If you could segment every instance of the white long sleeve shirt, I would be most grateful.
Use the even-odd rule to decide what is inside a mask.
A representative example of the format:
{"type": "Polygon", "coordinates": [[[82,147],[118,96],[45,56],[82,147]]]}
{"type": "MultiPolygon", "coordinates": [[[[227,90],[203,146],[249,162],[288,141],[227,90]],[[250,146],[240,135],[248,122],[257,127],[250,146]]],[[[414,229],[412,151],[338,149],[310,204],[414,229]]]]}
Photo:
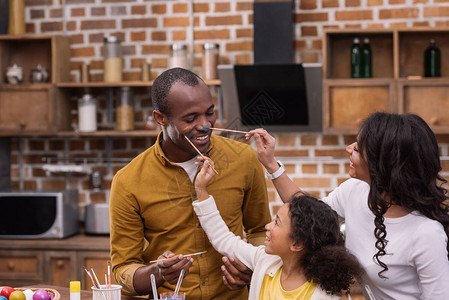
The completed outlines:
{"type": "MultiPolygon", "coordinates": [[[[251,287],[249,293],[249,300],[259,300],[259,296],[263,279],[266,274],[273,277],[278,269],[282,267],[283,263],[279,256],[267,254],[265,251],[265,246],[260,246],[256,247],[241,240],[240,236],[235,236],[228,228],[221,217],[212,196],[203,201],[194,201],[193,206],[201,224],[209,239],[214,248],[223,255],[235,257],[253,271],[251,282],[251,287]]],[[[341,298],[334,295],[329,295],[318,285],[310,300],[337,300],[341,298]]]]}
{"type": "Polygon", "coordinates": [[[447,237],[441,224],[422,215],[418,212],[414,211],[403,217],[395,218],[385,218],[385,223],[388,243],[386,247],[387,254],[381,257],[381,261],[388,265],[389,270],[383,273],[388,279],[380,279],[377,273],[383,269],[373,261],[373,256],[377,252],[375,246],[376,239],[374,235],[374,214],[369,210],[367,201],[370,187],[367,183],[356,179],[349,179],[322,200],[331,206],[345,221],[346,246],[358,259],[368,274],[362,284],[366,296],[371,290],[371,298],[377,300],[382,299],[402,300],[413,299],[436,300],[449,300],[449,267],[448,254],[446,249],[447,243],[447,237]]]}

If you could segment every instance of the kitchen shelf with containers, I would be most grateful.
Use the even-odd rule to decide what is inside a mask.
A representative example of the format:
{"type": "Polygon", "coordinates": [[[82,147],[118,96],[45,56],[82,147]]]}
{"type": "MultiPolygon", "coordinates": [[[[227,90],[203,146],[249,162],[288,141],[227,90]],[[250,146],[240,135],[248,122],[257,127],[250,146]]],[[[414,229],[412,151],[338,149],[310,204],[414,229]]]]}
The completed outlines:
{"type": "MultiPolygon", "coordinates": [[[[111,37],[105,37],[104,46],[105,50],[105,65],[108,69],[103,82],[88,82],[88,68],[80,69],[80,75],[84,72],[85,77],[80,76],[81,82],[70,82],[70,45],[68,37],[53,35],[37,34],[25,35],[0,35],[0,136],[60,136],[64,137],[89,136],[119,137],[128,136],[156,136],[159,130],[134,130],[133,126],[112,130],[112,119],[114,105],[112,98],[116,89],[128,92],[127,97],[132,100],[134,90],[151,87],[154,82],[147,77],[141,81],[122,81],[121,72],[121,58],[120,41],[111,37]],[[71,129],[70,100],[75,94],[83,104],[83,111],[89,116],[96,115],[94,108],[96,104],[95,96],[106,92],[109,126],[104,130],[98,130],[95,121],[81,123],[89,127],[84,130],[75,130],[71,129]],[[91,93],[95,97],[88,97],[91,93]]],[[[132,104],[119,108],[124,108],[122,116],[130,116],[132,121],[132,104]]],[[[220,87],[220,80],[206,80],[206,85],[220,87]]],[[[217,60],[205,60],[209,65],[217,60]]],[[[218,97],[222,96],[217,91],[218,97]]]]}
{"type": "Polygon", "coordinates": [[[67,95],[56,87],[56,83],[69,80],[69,63],[70,51],[68,37],[38,34],[36,35],[0,35],[0,135],[33,134],[39,132],[55,132],[68,129],[68,108],[67,95]]]}
{"type": "MultiPolygon", "coordinates": [[[[104,92],[107,94],[113,91],[117,94],[117,100],[123,101],[123,91],[130,87],[131,94],[133,89],[146,88],[151,88],[154,81],[121,81],[119,82],[66,82],[58,83],[57,87],[63,90],[70,90],[72,95],[75,94],[82,98],[86,90],[89,90],[89,94],[96,94],[104,92]],[[120,96],[116,93],[120,92],[120,96]]],[[[68,137],[72,136],[101,137],[121,137],[142,136],[155,137],[160,132],[157,130],[152,130],[145,126],[146,130],[135,130],[128,126],[125,128],[119,124],[115,125],[123,130],[109,130],[97,129],[89,131],[63,131],[56,133],[57,136],[68,137]]],[[[221,83],[217,78],[216,80],[205,80],[206,85],[213,87],[220,87],[221,83]]],[[[129,105],[132,107],[124,106],[116,107],[116,112],[120,113],[122,108],[124,109],[129,108],[131,112],[133,108],[132,99],[129,105]]],[[[119,106],[118,102],[110,105],[111,106],[119,106]]],[[[117,115],[117,122],[119,118],[119,115],[117,115]]],[[[107,95],[106,98],[111,97],[107,95]]]]}
{"type": "MultiPolygon", "coordinates": [[[[323,128],[326,133],[356,133],[360,122],[374,111],[382,111],[403,113],[410,112],[418,114],[429,124],[436,133],[449,133],[449,118],[445,112],[449,110],[449,59],[445,59],[445,54],[449,53],[448,29],[431,28],[398,29],[328,29],[323,34],[323,128]],[[368,39],[371,50],[371,78],[354,78],[351,62],[351,54],[355,38],[359,40],[363,49],[363,42],[368,39]],[[435,48],[429,50],[433,41],[435,48]]],[[[363,59],[361,65],[363,70],[363,59]]]]}

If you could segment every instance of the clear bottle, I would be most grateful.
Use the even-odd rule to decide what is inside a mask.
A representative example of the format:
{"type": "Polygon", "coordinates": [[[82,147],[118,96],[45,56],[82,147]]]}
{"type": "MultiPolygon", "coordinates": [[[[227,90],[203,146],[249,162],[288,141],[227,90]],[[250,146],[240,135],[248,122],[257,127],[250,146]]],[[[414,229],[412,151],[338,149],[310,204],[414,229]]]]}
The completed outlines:
{"type": "Polygon", "coordinates": [[[117,37],[113,36],[104,37],[104,82],[118,82],[122,81],[122,56],[121,41],[117,37]]]}
{"type": "Polygon", "coordinates": [[[173,68],[178,67],[186,69],[188,69],[187,49],[186,45],[182,44],[178,44],[176,43],[172,45],[171,44],[170,53],[169,64],[169,68],[173,68]]]}
{"type": "Polygon", "coordinates": [[[93,96],[89,94],[82,95],[82,97],[78,99],[78,130],[81,132],[92,132],[97,130],[97,101],[93,96]]]}
{"type": "Polygon", "coordinates": [[[204,43],[203,48],[202,73],[203,79],[208,80],[218,79],[218,71],[217,69],[219,57],[219,45],[214,43],[204,43]]]}
{"type": "Polygon", "coordinates": [[[351,50],[351,77],[354,78],[360,78],[362,77],[361,66],[362,66],[361,61],[361,51],[360,42],[359,38],[354,38],[353,43],[351,50]]]}
{"type": "Polygon", "coordinates": [[[364,38],[362,50],[362,67],[363,65],[362,72],[363,78],[372,78],[372,50],[371,50],[369,38],[364,38]]]}
{"type": "Polygon", "coordinates": [[[134,110],[133,95],[131,87],[121,87],[120,92],[120,97],[118,101],[117,110],[117,130],[123,131],[130,130],[134,130],[134,110]]]}
{"type": "Polygon", "coordinates": [[[440,77],[441,75],[441,54],[440,50],[436,47],[436,44],[434,40],[431,40],[430,43],[429,47],[425,50],[424,57],[424,68],[425,72],[424,76],[427,77],[440,77]]]}

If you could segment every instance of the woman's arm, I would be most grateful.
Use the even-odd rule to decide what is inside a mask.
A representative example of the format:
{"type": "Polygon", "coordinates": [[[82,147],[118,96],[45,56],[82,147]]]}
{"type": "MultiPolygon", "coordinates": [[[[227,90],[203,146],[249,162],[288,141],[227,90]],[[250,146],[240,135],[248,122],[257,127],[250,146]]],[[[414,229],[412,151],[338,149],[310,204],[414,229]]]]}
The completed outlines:
{"type": "Polygon", "coordinates": [[[449,265],[448,256],[446,248],[447,242],[447,237],[442,227],[438,223],[438,226],[424,226],[417,230],[412,248],[412,259],[419,277],[422,288],[422,299],[428,299],[437,300],[449,299],[449,287],[448,283],[449,273],[449,265]]]}
{"type": "MultiPolygon", "coordinates": [[[[259,161],[263,164],[268,173],[272,174],[279,170],[281,167],[278,163],[274,155],[275,145],[275,140],[266,130],[262,129],[255,129],[247,134],[245,138],[249,139],[254,136],[254,138],[257,149],[256,151],[258,156],[259,161]]],[[[298,192],[302,192],[290,178],[284,172],[278,177],[272,180],[273,183],[279,195],[284,203],[289,201],[292,195],[298,192]]]]}

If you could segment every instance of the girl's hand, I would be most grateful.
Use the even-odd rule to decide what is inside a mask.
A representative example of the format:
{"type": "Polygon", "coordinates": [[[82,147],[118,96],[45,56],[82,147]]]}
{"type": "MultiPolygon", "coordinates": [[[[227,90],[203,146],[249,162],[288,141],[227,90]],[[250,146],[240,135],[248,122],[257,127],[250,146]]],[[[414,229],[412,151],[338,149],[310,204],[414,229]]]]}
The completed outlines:
{"type": "Polygon", "coordinates": [[[259,160],[267,170],[269,173],[273,173],[279,169],[279,166],[276,159],[274,155],[275,145],[275,138],[270,135],[266,130],[261,128],[253,130],[246,134],[246,139],[251,139],[249,138],[254,137],[255,143],[257,148],[256,152],[259,160]]]}
{"type": "Polygon", "coordinates": [[[195,188],[198,199],[199,200],[201,201],[206,199],[210,197],[206,189],[207,185],[214,175],[215,174],[213,170],[214,166],[214,162],[209,158],[205,157],[206,158],[203,162],[202,159],[204,158],[198,157],[200,161],[195,163],[201,166],[201,170],[200,171],[197,175],[195,181],[195,188]]]}

